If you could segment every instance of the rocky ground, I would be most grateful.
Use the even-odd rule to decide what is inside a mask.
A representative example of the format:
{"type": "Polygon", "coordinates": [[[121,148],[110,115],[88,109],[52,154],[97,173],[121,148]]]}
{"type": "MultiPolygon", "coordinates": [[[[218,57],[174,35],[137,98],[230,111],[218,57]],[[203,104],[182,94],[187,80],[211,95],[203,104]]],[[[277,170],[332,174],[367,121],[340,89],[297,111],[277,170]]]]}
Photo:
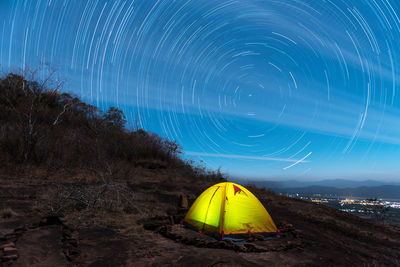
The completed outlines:
{"type": "Polygon", "coordinates": [[[94,220],[76,225],[76,217],[82,213],[60,214],[45,212],[43,207],[48,189],[62,182],[49,179],[18,179],[14,177],[1,176],[0,195],[0,252],[1,266],[180,266],[400,266],[400,228],[373,222],[324,206],[284,197],[265,190],[250,186],[246,187],[260,199],[281,231],[281,238],[262,241],[260,236],[253,236],[244,244],[236,244],[231,241],[219,241],[184,228],[180,223],[188,207],[201,192],[215,182],[187,179],[168,170],[152,170],[139,168],[135,179],[126,184],[134,193],[134,199],[129,210],[101,213],[102,222],[94,220]]]}

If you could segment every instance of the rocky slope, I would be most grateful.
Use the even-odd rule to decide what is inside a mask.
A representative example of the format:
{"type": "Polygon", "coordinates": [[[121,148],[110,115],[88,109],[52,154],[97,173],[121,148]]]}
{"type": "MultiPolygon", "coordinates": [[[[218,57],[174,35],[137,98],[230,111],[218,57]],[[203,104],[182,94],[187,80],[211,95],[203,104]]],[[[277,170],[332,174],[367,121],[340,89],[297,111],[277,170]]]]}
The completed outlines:
{"type": "MultiPolygon", "coordinates": [[[[183,228],[179,223],[189,204],[206,188],[214,181],[194,180],[166,170],[137,168],[135,181],[127,184],[134,193],[131,210],[122,212],[113,211],[102,213],[101,221],[95,221],[91,224],[77,225],[73,219],[64,214],[48,214],[38,211],[37,204],[43,200],[43,193],[59,182],[28,182],[25,178],[18,179],[3,176],[0,188],[1,205],[15,212],[10,217],[0,219],[0,244],[3,248],[0,254],[3,265],[28,266],[161,266],[167,265],[178,266],[366,266],[374,265],[383,266],[398,266],[400,262],[400,229],[392,226],[375,223],[331,208],[284,197],[252,186],[247,187],[257,196],[267,209],[281,231],[281,238],[264,241],[254,237],[245,244],[235,244],[229,241],[218,241],[183,228]]],[[[8,217],[6,213],[3,208],[3,217],[8,217]]]]}

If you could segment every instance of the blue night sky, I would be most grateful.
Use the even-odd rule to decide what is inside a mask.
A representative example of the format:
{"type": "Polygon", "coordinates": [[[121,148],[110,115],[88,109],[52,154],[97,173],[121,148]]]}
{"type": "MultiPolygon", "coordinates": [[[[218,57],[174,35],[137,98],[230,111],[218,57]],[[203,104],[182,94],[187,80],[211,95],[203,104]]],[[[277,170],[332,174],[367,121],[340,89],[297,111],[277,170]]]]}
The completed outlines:
{"type": "MultiPolygon", "coordinates": [[[[64,89],[103,109],[113,105],[122,108],[131,124],[136,120],[145,129],[179,142],[183,147],[185,157],[204,162],[211,168],[222,167],[222,171],[236,177],[307,180],[332,178],[400,180],[400,49],[400,2],[396,0],[202,0],[138,0],[134,1],[74,0],[0,0],[0,67],[3,75],[10,71],[22,72],[28,67],[33,69],[45,63],[55,70],[57,78],[65,80],[64,89]]],[[[43,78],[48,72],[48,68],[43,68],[38,74],[43,78]]]]}

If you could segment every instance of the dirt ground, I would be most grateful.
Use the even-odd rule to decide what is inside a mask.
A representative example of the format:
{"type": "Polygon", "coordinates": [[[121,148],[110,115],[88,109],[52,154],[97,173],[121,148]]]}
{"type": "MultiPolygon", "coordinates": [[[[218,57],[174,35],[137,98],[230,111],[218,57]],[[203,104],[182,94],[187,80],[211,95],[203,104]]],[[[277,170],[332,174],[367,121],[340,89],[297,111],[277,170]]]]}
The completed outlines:
{"type": "Polygon", "coordinates": [[[0,207],[3,211],[0,221],[0,266],[246,266],[400,266],[400,228],[370,221],[328,207],[280,196],[262,189],[250,186],[246,187],[260,199],[281,231],[281,237],[277,239],[263,240],[256,236],[244,244],[236,244],[230,241],[218,241],[184,228],[179,222],[184,216],[186,209],[182,205],[182,197],[190,205],[201,192],[214,182],[189,180],[167,170],[142,170],[137,173],[136,179],[127,183],[135,194],[132,210],[128,212],[105,214],[103,223],[87,223],[78,227],[69,216],[62,214],[46,214],[37,207],[45,200],[44,192],[58,181],[13,179],[9,177],[1,176],[0,195],[0,207]],[[5,210],[12,210],[12,214],[8,214],[5,210]]]}

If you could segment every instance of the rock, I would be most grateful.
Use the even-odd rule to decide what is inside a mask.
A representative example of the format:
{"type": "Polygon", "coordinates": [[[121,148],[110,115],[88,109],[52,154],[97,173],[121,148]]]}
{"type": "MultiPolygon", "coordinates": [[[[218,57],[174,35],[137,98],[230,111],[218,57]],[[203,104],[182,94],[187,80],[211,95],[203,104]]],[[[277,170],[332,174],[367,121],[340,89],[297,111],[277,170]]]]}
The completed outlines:
{"type": "Polygon", "coordinates": [[[15,247],[15,243],[13,242],[9,242],[11,243],[4,244],[0,246],[1,249],[3,249],[7,247],[15,247]]]}
{"type": "Polygon", "coordinates": [[[249,237],[246,241],[247,242],[254,242],[256,240],[254,236],[249,237]]]}
{"type": "Polygon", "coordinates": [[[239,248],[235,251],[242,252],[249,252],[247,248],[243,245],[238,245],[237,248],[239,248]]]}
{"type": "Polygon", "coordinates": [[[12,247],[6,247],[2,250],[4,251],[4,255],[15,255],[19,252],[18,251],[16,248],[12,247]]]}
{"type": "Polygon", "coordinates": [[[15,228],[14,231],[15,234],[20,235],[26,231],[27,229],[26,227],[22,226],[21,227],[15,228]]]}
{"type": "Polygon", "coordinates": [[[174,224],[183,224],[184,216],[185,218],[186,212],[187,210],[185,209],[184,211],[183,209],[181,210],[185,212],[182,214],[177,215],[173,215],[174,224]]]}
{"type": "Polygon", "coordinates": [[[62,225],[62,223],[60,219],[60,215],[51,215],[43,217],[39,224],[39,226],[57,225],[62,225]]]}
{"type": "Polygon", "coordinates": [[[13,233],[9,233],[11,234],[6,234],[5,237],[6,240],[11,240],[12,242],[16,242],[18,238],[20,235],[21,234],[13,233]]]}
{"type": "Polygon", "coordinates": [[[29,225],[28,226],[29,229],[33,229],[38,228],[40,223],[39,222],[35,222],[29,225]]]}
{"type": "Polygon", "coordinates": [[[223,241],[220,241],[216,243],[217,248],[219,248],[223,249],[227,247],[227,243],[223,241]]]}
{"type": "Polygon", "coordinates": [[[6,255],[8,256],[3,256],[2,259],[3,261],[16,260],[18,257],[18,255],[6,255]]]}
{"type": "Polygon", "coordinates": [[[244,245],[247,249],[249,251],[255,251],[256,247],[254,244],[246,243],[244,245]]]}
{"type": "Polygon", "coordinates": [[[182,193],[181,195],[180,193],[180,205],[179,207],[183,209],[187,209],[188,207],[188,200],[186,196],[182,193]]]}
{"type": "Polygon", "coordinates": [[[229,249],[235,249],[237,246],[234,242],[230,240],[226,240],[225,242],[226,244],[226,248],[229,249]]]}
{"type": "Polygon", "coordinates": [[[260,246],[258,246],[254,244],[244,244],[244,245],[247,249],[248,252],[265,252],[270,250],[260,246]]]}
{"type": "Polygon", "coordinates": [[[252,234],[252,235],[256,241],[257,240],[263,241],[264,240],[264,236],[259,234],[252,234]]]}

